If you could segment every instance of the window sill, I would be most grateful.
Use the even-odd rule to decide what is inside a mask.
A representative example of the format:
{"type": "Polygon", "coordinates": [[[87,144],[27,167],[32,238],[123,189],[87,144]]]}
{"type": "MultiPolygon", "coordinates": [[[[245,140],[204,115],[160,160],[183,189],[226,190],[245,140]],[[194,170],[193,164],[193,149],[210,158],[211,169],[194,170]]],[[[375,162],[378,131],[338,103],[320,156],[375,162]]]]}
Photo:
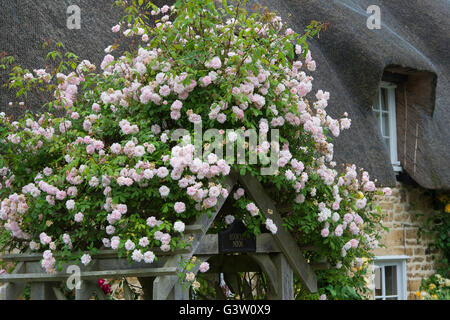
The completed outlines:
{"type": "Polygon", "coordinates": [[[387,256],[376,256],[372,259],[375,261],[380,261],[378,262],[393,260],[406,260],[410,258],[409,256],[405,255],[389,255],[387,256]]]}
{"type": "Polygon", "coordinates": [[[400,164],[392,164],[393,169],[396,174],[397,174],[403,171],[403,170],[400,164]]]}

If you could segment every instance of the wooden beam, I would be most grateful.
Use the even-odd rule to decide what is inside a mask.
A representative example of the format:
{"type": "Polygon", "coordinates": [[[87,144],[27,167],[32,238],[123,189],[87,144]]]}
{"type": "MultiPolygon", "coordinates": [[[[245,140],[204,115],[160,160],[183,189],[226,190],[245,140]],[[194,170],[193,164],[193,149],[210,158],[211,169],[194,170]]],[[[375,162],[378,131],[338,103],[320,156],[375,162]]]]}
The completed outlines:
{"type": "MultiPolygon", "coordinates": [[[[26,285],[25,283],[16,283],[8,282],[0,286],[0,300],[16,300],[22,293],[26,285]]],[[[25,272],[25,264],[24,262],[20,262],[15,266],[17,267],[13,270],[12,274],[16,274],[20,273],[25,272]]]]}
{"type": "Polygon", "coordinates": [[[206,232],[208,230],[204,230],[204,226],[202,225],[198,225],[194,224],[196,225],[189,225],[185,226],[184,234],[193,234],[206,232]]]}
{"type": "Polygon", "coordinates": [[[293,271],[286,258],[283,254],[276,254],[272,259],[275,265],[277,273],[277,293],[278,294],[274,295],[269,292],[269,299],[284,300],[294,300],[294,290],[293,275],[293,271]]]}
{"type": "MultiPolygon", "coordinates": [[[[197,256],[206,255],[215,255],[219,254],[218,239],[218,234],[207,234],[202,240],[200,244],[194,254],[197,256]]],[[[256,236],[256,253],[274,253],[281,252],[278,246],[275,242],[271,234],[265,233],[256,236]]]]}
{"type": "MultiPolygon", "coordinates": [[[[118,258],[117,251],[113,250],[101,250],[96,254],[92,255],[93,259],[98,261],[103,269],[128,269],[145,268],[149,264],[133,262],[131,265],[126,258],[118,258]]],[[[218,241],[218,234],[206,234],[202,239],[194,254],[198,256],[211,255],[215,255],[219,254],[218,241]]],[[[277,244],[274,240],[272,235],[268,233],[264,233],[256,236],[256,253],[279,253],[281,251],[277,244]]],[[[5,257],[10,261],[18,261],[25,262],[28,267],[31,263],[40,261],[43,256],[39,253],[25,253],[23,254],[10,254],[5,257]]],[[[191,249],[183,249],[167,253],[166,254],[172,254],[189,253],[191,249]]],[[[311,246],[299,246],[300,250],[317,250],[317,247],[311,246]]],[[[169,255],[164,255],[163,257],[160,257],[159,262],[167,259],[169,255]]],[[[162,266],[160,263],[154,262],[151,266],[162,266]]],[[[38,264],[38,269],[40,269],[40,264],[38,264]]]]}
{"type": "MultiPolygon", "coordinates": [[[[191,244],[191,249],[192,251],[186,254],[173,256],[168,259],[164,267],[179,267],[180,259],[186,260],[191,258],[199,246],[203,238],[225,202],[227,198],[221,196],[218,201],[215,209],[211,215],[204,214],[198,218],[194,224],[203,226],[203,231],[194,235],[194,238],[191,244]]],[[[153,293],[154,300],[166,300],[173,287],[178,280],[177,276],[164,276],[162,277],[157,277],[154,281],[153,285],[154,285],[153,293]]],[[[224,186],[230,194],[238,179],[238,174],[232,171],[225,179],[224,186]]]]}
{"type": "MultiPolygon", "coordinates": [[[[80,275],[80,279],[87,280],[96,280],[99,278],[128,277],[155,276],[176,274],[177,270],[175,267],[163,268],[144,268],[140,269],[118,270],[91,271],[81,272],[80,275]]],[[[18,274],[0,275],[0,281],[9,282],[47,282],[64,281],[72,274],[68,273],[58,273],[54,274],[40,273],[26,273],[22,274],[18,274]]]]}
{"type": "MultiPolygon", "coordinates": [[[[23,253],[19,254],[6,254],[1,257],[5,261],[22,261],[29,262],[38,261],[42,260],[42,253],[23,253]]],[[[101,259],[118,258],[118,254],[117,250],[107,249],[103,249],[105,250],[100,250],[96,253],[92,255],[92,259],[101,259]]],[[[164,252],[159,248],[154,248],[153,251],[155,255],[160,256],[167,256],[175,254],[181,254],[188,253],[192,250],[190,248],[180,249],[176,249],[173,251],[164,252]]],[[[59,256],[56,252],[53,257],[57,258],[59,256]]]]}
{"type": "Polygon", "coordinates": [[[219,254],[218,241],[218,235],[216,234],[208,234],[203,237],[203,238],[196,250],[195,253],[196,256],[205,255],[215,255],[219,254]]]}
{"type": "Polygon", "coordinates": [[[314,272],[307,262],[298,246],[296,241],[292,236],[289,231],[283,227],[283,218],[279,215],[275,204],[266,193],[263,187],[259,181],[248,172],[243,176],[239,176],[239,180],[246,190],[251,196],[261,211],[261,213],[264,217],[272,219],[278,229],[277,233],[272,235],[294,271],[305,286],[310,292],[317,292],[317,279],[314,272]],[[269,215],[269,209],[273,213],[269,215]]]}

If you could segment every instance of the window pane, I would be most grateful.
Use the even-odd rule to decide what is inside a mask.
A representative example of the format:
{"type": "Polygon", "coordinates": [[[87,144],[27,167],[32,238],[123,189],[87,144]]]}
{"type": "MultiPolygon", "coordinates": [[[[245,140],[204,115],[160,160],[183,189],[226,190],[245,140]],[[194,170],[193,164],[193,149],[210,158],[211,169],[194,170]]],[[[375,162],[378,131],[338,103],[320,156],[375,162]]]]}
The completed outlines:
{"type": "MultiPolygon", "coordinates": [[[[389,110],[389,97],[390,93],[389,89],[383,88],[380,87],[375,98],[374,97],[373,112],[375,117],[381,134],[384,145],[389,154],[395,158],[395,155],[391,155],[391,138],[396,135],[395,127],[391,128],[390,124],[391,122],[389,110]]],[[[397,152],[394,149],[393,152],[397,152]]]]}
{"type": "Polygon", "coordinates": [[[385,113],[382,113],[382,132],[384,136],[388,137],[390,136],[389,123],[389,114],[385,113]]]}
{"type": "Polygon", "coordinates": [[[398,294],[397,289],[397,267],[395,266],[385,266],[385,278],[386,276],[385,283],[385,294],[388,295],[396,295],[398,294]]]}
{"type": "Polygon", "coordinates": [[[381,110],[388,111],[388,98],[387,89],[383,88],[381,88],[381,100],[380,102],[381,106],[381,110]]]}
{"type": "Polygon", "coordinates": [[[383,141],[385,145],[385,146],[390,153],[390,139],[388,138],[384,138],[383,141]]]}
{"type": "Polygon", "coordinates": [[[386,300],[398,300],[398,297],[388,297],[390,298],[386,298],[386,300]]]}
{"type": "Polygon", "coordinates": [[[376,268],[375,271],[375,295],[377,296],[381,296],[382,294],[382,282],[383,284],[382,277],[382,269],[380,268],[376,268]]]}

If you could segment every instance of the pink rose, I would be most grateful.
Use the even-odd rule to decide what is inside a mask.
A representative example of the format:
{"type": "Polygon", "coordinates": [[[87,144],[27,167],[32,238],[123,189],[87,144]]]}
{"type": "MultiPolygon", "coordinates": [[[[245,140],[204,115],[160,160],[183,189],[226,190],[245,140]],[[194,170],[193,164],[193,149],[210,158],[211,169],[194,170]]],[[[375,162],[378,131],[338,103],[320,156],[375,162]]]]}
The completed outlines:
{"type": "Polygon", "coordinates": [[[181,213],[185,211],[186,209],[186,207],[184,203],[182,202],[176,202],[174,206],[174,210],[178,213],[181,213]]]}
{"type": "Polygon", "coordinates": [[[112,32],[116,33],[120,31],[120,25],[116,25],[112,27],[112,32]]]}
{"type": "Polygon", "coordinates": [[[84,215],[80,212],[76,214],[75,214],[74,218],[75,222],[79,223],[83,221],[84,215]]]}
{"type": "Polygon", "coordinates": [[[387,187],[383,189],[383,192],[385,196],[391,196],[392,194],[392,189],[388,187],[387,187]]]}
{"type": "Polygon", "coordinates": [[[203,273],[204,273],[208,271],[210,266],[209,267],[209,263],[205,262],[204,262],[200,264],[199,271],[203,273]]]}

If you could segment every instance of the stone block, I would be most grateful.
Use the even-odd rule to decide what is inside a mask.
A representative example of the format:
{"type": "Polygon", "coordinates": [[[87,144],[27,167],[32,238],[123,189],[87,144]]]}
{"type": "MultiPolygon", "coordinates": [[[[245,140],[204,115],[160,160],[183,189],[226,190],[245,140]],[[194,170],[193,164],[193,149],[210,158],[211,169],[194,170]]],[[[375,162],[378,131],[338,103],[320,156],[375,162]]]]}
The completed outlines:
{"type": "Polygon", "coordinates": [[[417,233],[417,229],[415,228],[408,228],[410,229],[406,229],[406,239],[416,239],[418,238],[417,233]]]}
{"type": "Polygon", "coordinates": [[[401,213],[405,212],[405,208],[404,204],[395,204],[394,207],[394,212],[397,213],[401,213]]]}
{"type": "Polygon", "coordinates": [[[388,234],[385,242],[388,247],[393,246],[399,245],[403,245],[404,237],[403,230],[391,230],[388,234]]]}
{"type": "Polygon", "coordinates": [[[421,284],[421,280],[408,280],[407,283],[407,287],[408,291],[414,292],[418,290],[421,284]]]}
{"type": "Polygon", "coordinates": [[[391,202],[382,202],[381,204],[380,202],[380,207],[383,212],[387,211],[388,210],[393,210],[394,208],[394,204],[391,202]]]}

